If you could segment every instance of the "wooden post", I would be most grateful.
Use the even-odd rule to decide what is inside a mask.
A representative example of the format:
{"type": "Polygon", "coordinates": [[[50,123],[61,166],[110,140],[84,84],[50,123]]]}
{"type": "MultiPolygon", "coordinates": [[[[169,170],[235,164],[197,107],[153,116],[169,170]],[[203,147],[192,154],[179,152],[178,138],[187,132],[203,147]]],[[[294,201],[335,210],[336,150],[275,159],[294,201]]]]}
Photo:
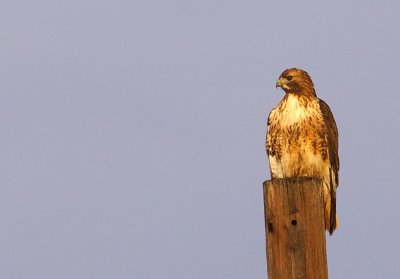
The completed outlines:
{"type": "Polygon", "coordinates": [[[297,178],[273,179],[270,181],[265,181],[263,185],[264,191],[264,204],[268,274],[268,279],[328,279],[328,274],[325,237],[324,214],[322,183],[320,179],[309,177],[301,177],[297,178]]]}

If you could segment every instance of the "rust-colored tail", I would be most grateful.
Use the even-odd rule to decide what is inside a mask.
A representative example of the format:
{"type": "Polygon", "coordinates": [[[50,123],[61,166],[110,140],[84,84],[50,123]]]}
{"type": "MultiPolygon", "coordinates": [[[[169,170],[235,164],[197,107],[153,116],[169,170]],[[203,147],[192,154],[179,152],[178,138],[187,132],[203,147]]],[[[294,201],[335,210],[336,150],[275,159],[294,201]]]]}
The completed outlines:
{"type": "Polygon", "coordinates": [[[336,191],[334,190],[332,191],[324,191],[324,202],[325,206],[324,210],[325,222],[325,227],[327,231],[329,231],[330,236],[339,225],[338,216],[337,217],[336,206],[336,191]]]}

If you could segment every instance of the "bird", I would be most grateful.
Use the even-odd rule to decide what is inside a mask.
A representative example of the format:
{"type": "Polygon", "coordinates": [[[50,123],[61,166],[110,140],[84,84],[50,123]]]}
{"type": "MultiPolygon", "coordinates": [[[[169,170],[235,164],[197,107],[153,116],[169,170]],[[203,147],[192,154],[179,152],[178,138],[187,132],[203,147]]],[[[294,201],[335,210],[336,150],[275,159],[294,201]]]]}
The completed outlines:
{"type": "Polygon", "coordinates": [[[324,214],[325,228],[331,236],[339,224],[336,209],[336,192],[339,182],[338,129],[331,109],[324,101],[318,98],[311,78],[306,71],[296,68],[290,68],[283,71],[276,83],[276,88],[280,87],[285,93],[284,97],[270,113],[268,117],[266,141],[266,150],[269,162],[271,178],[286,178],[306,176],[317,177],[321,179],[323,184],[324,214]]]}

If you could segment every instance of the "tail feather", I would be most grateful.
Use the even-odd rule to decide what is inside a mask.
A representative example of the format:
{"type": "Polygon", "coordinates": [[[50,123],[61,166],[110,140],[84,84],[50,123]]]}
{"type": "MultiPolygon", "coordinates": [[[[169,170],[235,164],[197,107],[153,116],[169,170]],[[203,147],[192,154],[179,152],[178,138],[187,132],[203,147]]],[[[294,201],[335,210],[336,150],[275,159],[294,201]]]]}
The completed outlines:
{"type": "Polygon", "coordinates": [[[330,236],[339,225],[338,216],[337,217],[336,206],[336,193],[335,189],[332,189],[332,191],[324,191],[324,199],[325,207],[324,212],[325,218],[325,227],[327,231],[329,231],[330,236]]]}
{"type": "Polygon", "coordinates": [[[330,235],[332,235],[333,231],[336,229],[338,220],[336,212],[336,191],[335,189],[331,189],[330,197],[331,197],[330,215],[329,230],[330,235]]]}

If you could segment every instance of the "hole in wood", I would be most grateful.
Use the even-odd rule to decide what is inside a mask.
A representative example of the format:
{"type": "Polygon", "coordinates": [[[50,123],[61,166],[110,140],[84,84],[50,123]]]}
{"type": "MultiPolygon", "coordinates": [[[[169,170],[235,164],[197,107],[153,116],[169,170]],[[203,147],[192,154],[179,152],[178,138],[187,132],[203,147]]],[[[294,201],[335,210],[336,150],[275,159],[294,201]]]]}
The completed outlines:
{"type": "Polygon", "coordinates": [[[274,223],[270,222],[268,224],[268,230],[269,232],[273,232],[273,224],[274,223]]]}
{"type": "Polygon", "coordinates": [[[291,221],[291,224],[294,226],[298,225],[297,224],[297,219],[296,221],[295,219],[291,221]]]}

